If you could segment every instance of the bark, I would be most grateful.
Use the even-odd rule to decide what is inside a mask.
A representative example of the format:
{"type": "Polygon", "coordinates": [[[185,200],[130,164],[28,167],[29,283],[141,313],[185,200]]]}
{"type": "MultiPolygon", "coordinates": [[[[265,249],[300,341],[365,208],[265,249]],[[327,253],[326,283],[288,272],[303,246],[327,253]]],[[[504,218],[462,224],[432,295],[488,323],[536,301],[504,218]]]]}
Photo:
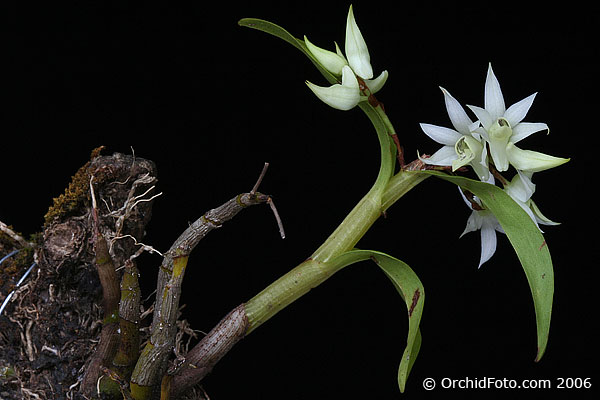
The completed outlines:
{"type": "Polygon", "coordinates": [[[152,331],[150,340],[143,350],[133,372],[131,380],[133,398],[142,399],[150,398],[158,392],[163,376],[167,369],[167,360],[175,345],[176,319],[181,291],[181,285],[184,275],[188,257],[198,242],[214,229],[219,227],[231,219],[246,207],[267,202],[269,197],[263,194],[250,192],[239,195],[220,206],[205,213],[186,229],[174,243],[166,254],[159,271],[155,309],[153,316],[152,331]]]}
{"type": "Polygon", "coordinates": [[[185,358],[174,370],[170,371],[172,378],[170,394],[172,399],[176,399],[187,390],[200,382],[212,369],[221,358],[240,340],[245,336],[248,326],[248,320],[245,313],[244,305],[242,304],[229,313],[226,317],[205,336],[201,342],[197,345],[187,354],[185,358]]]}

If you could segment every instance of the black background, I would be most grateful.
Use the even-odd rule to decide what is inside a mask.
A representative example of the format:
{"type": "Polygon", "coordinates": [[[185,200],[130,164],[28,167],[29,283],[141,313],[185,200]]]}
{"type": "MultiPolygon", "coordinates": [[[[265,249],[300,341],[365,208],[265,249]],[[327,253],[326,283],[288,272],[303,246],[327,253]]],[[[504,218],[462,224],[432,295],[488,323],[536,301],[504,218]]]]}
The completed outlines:
{"type": "MultiPolygon", "coordinates": [[[[343,47],[347,4],[253,3],[138,3],[73,2],[45,6],[21,4],[2,13],[6,44],[2,52],[2,104],[0,220],[27,234],[37,231],[48,206],[97,146],[154,160],[158,165],[160,192],[144,242],[164,251],[185,227],[207,210],[252,187],[265,161],[272,164],[260,190],[273,195],[289,236],[282,241],[268,206],[248,209],[222,229],[211,234],[194,251],[183,288],[184,315],[195,329],[209,331],[230,309],[247,300],[311,254],[369,188],[378,170],[378,144],[372,127],[359,110],[335,111],[314,98],[303,81],[327,84],[303,55],[282,40],[236,25],[241,17],[256,17],[276,22],[298,37],[307,34],[314,44],[333,49],[333,39],[343,47]]],[[[506,238],[500,235],[497,254],[478,271],[480,236],[473,232],[459,240],[469,213],[453,185],[429,178],[389,210],[387,219],[379,220],[358,246],[387,252],[409,263],[425,284],[427,300],[422,322],[423,346],[407,385],[406,398],[443,395],[490,396],[493,390],[422,390],[424,378],[447,378],[549,379],[555,388],[559,378],[591,378],[594,388],[600,384],[590,365],[597,354],[594,331],[596,244],[586,238],[597,222],[591,172],[598,114],[596,67],[598,14],[586,8],[529,10],[517,5],[468,6],[458,2],[437,6],[424,2],[410,6],[355,1],[355,16],[368,44],[375,73],[387,68],[391,76],[379,96],[399,134],[409,160],[419,151],[432,154],[439,146],[420,132],[419,121],[450,127],[439,85],[447,89],[463,104],[482,105],[487,62],[492,62],[508,106],[534,92],[539,92],[525,121],[548,123],[552,134],[537,133],[520,146],[572,159],[566,166],[535,174],[536,201],[546,215],[564,224],[544,229],[555,267],[555,296],[549,344],[542,362],[534,363],[536,349],[535,318],[526,278],[506,238]]],[[[211,399],[399,398],[396,375],[407,329],[405,306],[385,276],[374,265],[365,262],[342,271],[251,334],[221,361],[204,383],[211,399]]],[[[140,259],[144,294],[151,293],[160,258],[146,255],[140,259]]],[[[591,394],[593,389],[551,391],[580,398],[591,394]]]]}

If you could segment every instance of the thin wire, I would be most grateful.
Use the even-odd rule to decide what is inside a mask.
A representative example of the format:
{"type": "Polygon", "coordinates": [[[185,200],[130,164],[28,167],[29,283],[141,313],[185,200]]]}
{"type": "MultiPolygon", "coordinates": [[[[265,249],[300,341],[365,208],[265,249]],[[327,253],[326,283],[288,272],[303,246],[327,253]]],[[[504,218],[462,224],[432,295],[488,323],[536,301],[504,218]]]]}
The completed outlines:
{"type": "MultiPolygon", "coordinates": [[[[6,298],[4,300],[1,306],[0,307],[0,315],[1,315],[3,311],[16,291],[16,290],[22,283],[30,273],[37,264],[38,263],[34,262],[32,264],[20,279],[17,283],[14,290],[10,292],[6,298]]],[[[0,264],[6,259],[11,256],[15,254],[19,251],[17,250],[6,256],[1,260],[0,259],[0,264]]]]}
{"type": "Polygon", "coordinates": [[[2,264],[5,260],[18,253],[20,250],[17,249],[8,254],[1,259],[0,260],[0,264],[2,264]]]}

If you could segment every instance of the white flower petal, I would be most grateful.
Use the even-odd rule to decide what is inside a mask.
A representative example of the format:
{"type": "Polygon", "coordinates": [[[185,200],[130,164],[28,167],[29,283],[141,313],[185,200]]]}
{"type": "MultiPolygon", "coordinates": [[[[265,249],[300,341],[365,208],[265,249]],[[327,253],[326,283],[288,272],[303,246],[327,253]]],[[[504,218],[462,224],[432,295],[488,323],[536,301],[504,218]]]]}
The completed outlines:
{"type": "Polygon", "coordinates": [[[357,75],[364,79],[373,79],[373,71],[370,62],[370,57],[366,43],[356,22],[354,17],[353,10],[351,5],[348,12],[346,29],[345,50],[349,65],[357,75]]]}
{"type": "Polygon", "coordinates": [[[510,139],[511,142],[516,143],[534,133],[544,130],[549,130],[548,125],[544,123],[534,123],[522,122],[517,125],[513,127],[513,134],[510,139]]]}
{"type": "Polygon", "coordinates": [[[448,146],[454,146],[455,144],[462,136],[461,134],[452,129],[430,124],[422,123],[421,122],[420,126],[424,133],[432,139],[438,143],[448,146]]]}
{"type": "Polygon", "coordinates": [[[513,200],[526,212],[539,229],[539,227],[535,216],[528,204],[529,202],[530,201],[524,202],[520,200],[524,195],[513,190],[510,194],[508,190],[506,191],[513,200]],[[521,196],[517,198],[513,195],[521,196]]]}
{"type": "Polygon", "coordinates": [[[306,36],[304,36],[304,40],[307,47],[310,53],[316,58],[319,63],[329,71],[338,76],[342,74],[343,67],[347,64],[345,59],[339,55],[330,51],[321,48],[316,46],[310,42],[306,36]]]}
{"type": "Polygon", "coordinates": [[[470,164],[475,172],[480,180],[480,181],[484,182],[488,181],[490,176],[489,171],[489,167],[487,161],[487,154],[482,152],[481,160],[475,160],[470,164]]]}
{"type": "Polygon", "coordinates": [[[485,84],[484,101],[484,107],[490,114],[493,120],[495,120],[504,115],[505,110],[505,103],[499,82],[494,74],[490,62],[485,84]]]}
{"type": "Polygon", "coordinates": [[[495,121],[492,117],[488,111],[480,107],[468,105],[467,106],[476,116],[483,126],[486,131],[489,130],[492,125],[495,121]]]}
{"type": "Polygon", "coordinates": [[[561,158],[529,150],[523,150],[514,145],[513,143],[509,142],[506,148],[507,157],[511,165],[513,165],[516,169],[529,172],[537,172],[552,168],[563,164],[569,161],[569,159],[561,158]]]}
{"type": "Polygon", "coordinates": [[[536,185],[533,183],[528,175],[532,175],[528,173],[517,169],[518,174],[514,176],[510,183],[505,187],[504,191],[510,195],[513,199],[518,200],[524,203],[528,201],[534,193],[536,185]]]}
{"type": "Polygon", "coordinates": [[[321,87],[313,84],[307,81],[306,83],[316,96],[331,107],[341,110],[348,110],[356,106],[360,100],[360,93],[357,79],[350,67],[344,66],[342,73],[342,84],[336,84],[329,87],[321,87]]]}
{"type": "Polygon", "coordinates": [[[377,78],[370,80],[365,80],[365,83],[369,89],[373,94],[378,92],[383,86],[387,80],[388,76],[388,74],[387,70],[384,70],[377,78]]]}
{"type": "MultiPolygon", "coordinates": [[[[463,232],[460,236],[461,239],[466,233],[467,233],[475,231],[480,229],[482,225],[482,219],[479,215],[477,211],[473,211],[468,218],[466,226],[463,232]]],[[[465,201],[471,208],[471,204],[466,199],[463,194],[463,199],[465,199],[465,201]]],[[[462,195],[462,190],[461,193],[462,195]]]]}
{"type": "Polygon", "coordinates": [[[489,147],[491,156],[498,171],[502,172],[507,170],[509,165],[508,159],[506,153],[506,147],[512,134],[512,130],[507,121],[503,118],[498,118],[488,131],[489,141],[489,147]]]}
{"type": "MultiPolygon", "coordinates": [[[[468,207],[472,210],[473,210],[473,207],[471,203],[465,195],[461,187],[459,186],[457,186],[457,188],[463,200],[468,207]]],[[[461,237],[466,233],[467,233],[465,228],[465,232],[464,232],[459,236],[461,237]]],[[[474,197],[475,199],[475,196],[474,197]]]]}
{"type": "Polygon", "coordinates": [[[359,92],[359,86],[358,81],[352,69],[348,66],[344,66],[342,70],[342,86],[350,88],[355,89],[359,92]]]}
{"type": "Polygon", "coordinates": [[[441,87],[440,88],[444,94],[444,98],[447,111],[452,124],[456,130],[464,135],[470,134],[470,126],[474,123],[468,116],[463,108],[460,104],[448,91],[441,87]]]}
{"type": "Polygon", "coordinates": [[[495,229],[496,222],[495,217],[490,216],[484,218],[482,223],[481,230],[481,253],[480,262],[478,268],[492,257],[496,250],[497,243],[497,239],[495,229]]]}
{"type": "Polygon", "coordinates": [[[455,151],[454,146],[444,146],[441,148],[428,158],[423,158],[419,156],[419,159],[425,163],[425,164],[443,166],[451,166],[453,161],[457,158],[456,152],[455,151]]]}
{"type": "MultiPolygon", "coordinates": [[[[472,129],[471,135],[475,138],[480,141],[484,140],[485,142],[489,142],[489,136],[486,130],[481,126],[472,129]]],[[[479,121],[476,122],[479,123],[479,121]]]]}
{"type": "Polygon", "coordinates": [[[534,215],[536,220],[539,224],[548,225],[560,225],[560,223],[552,221],[543,215],[537,206],[533,201],[534,200],[530,200],[529,205],[534,215]]]}
{"type": "Polygon", "coordinates": [[[505,112],[503,116],[509,123],[513,127],[520,123],[526,115],[532,104],[537,93],[535,93],[522,100],[510,106],[505,112]]]}
{"type": "Polygon", "coordinates": [[[334,41],[335,46],[336,50],[336,54],[342,58],[346,63],[347,64],[348,64],[346,59],[343,53],[339,47],[337,43],[337,42],[334,41]]]}

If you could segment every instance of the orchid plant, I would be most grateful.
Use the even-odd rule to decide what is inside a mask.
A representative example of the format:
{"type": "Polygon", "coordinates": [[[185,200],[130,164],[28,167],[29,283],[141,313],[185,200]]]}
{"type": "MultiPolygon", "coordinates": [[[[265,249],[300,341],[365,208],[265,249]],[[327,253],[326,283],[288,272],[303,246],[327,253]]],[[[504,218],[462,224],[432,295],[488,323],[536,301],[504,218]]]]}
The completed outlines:
{"type": "MultiPolygon", "coordinates": [[[[76,174],[66,196],[56,199],[49,220],[58,221],[56,215],[74,198],[87,205],[88,193],[92,204],[84,206],[94,245],[94,259],[103,294],[104,317],[99,341],[81,380],[81,393],[104,398],[160,399],[178,399],[200,382],[235,344],[289,305],[345,267],[363,261],[373,261],[391,281],[406,304],[408,327],[405,347],[399,363],[397,382],[401,392],[405,391],[408,376],[416,361],[422,342],[420,328],[426,289],[413,269],[398,258],[378,251],[358,248],[360,240],[382,215],[414,187],[432,176],[455,185],[468,208],[465,212],[467,223],[461,236],[480,230],[481,246],[479,268],[496,253],[497,231],[506,235],[517,255],[531,290],[536,319],[537,347],[536,361],[540,360],[546,350],[553,302],[554,278],[549,248],[539,225],[558,225],[543,214],[533,199],[535,193],[534,174],[562,165],[570,160],[522,148],[521,141],[534,133],[550,131],[545,123],[524,121],[535,98],[535,93],[507,108],[499,82],[490,63],[485,81],[483,107],[468,105],[466,109],[445,88],[441,88],[451,127],[420,123],[421,130],[442,147],[430,155],[418,153],[416,160],[406,163],[399,133],[375,94],[381,92],[390,74],[385,70],[375,77],[368,48],[350,5],[346,20],[344,53],[334,41],[334,51],[320,47],[305,37],[298,39],[279,26],[263,20],[250,18],[239,20],[240,25],[269,33],[293,45],[313,63],[328,83],[322,86],[306,81],[308,89],[327,105],[337,110],[352,112],[358,107],[373,125],[380,146],[380,165],[376,179],[369,190],[332,233],[309,257],[250,299],[232,310],[190,350],[173,360],[181,288],[190,254],[203,237],[249,206],[268,202],[280,222],[271,197],[257,191],[267,166],[251,191],[237,196],[201,216],[178,237],[167,252],[161,253],[135,239],[135,245],[143,247],[125,258],[120,287],[109,247],[116,241],[134,236],[121,233],[124,219],[150,213],[133,209],[148,204],[157,196],[145,197],[154,187],[153,167],[134,158],[129,169],[123,167],[103,178],[108,183],[112,178],[122,190],[123,206],[103,214],[95,195],[103,193],[94,189],[94,172],[112,169],[100,164],[92,169],[89,162],[76,174]],[[140,295],[137,270],[133,261],[144,250],[162,255],[148,341],[139,353],[140,295]],[[140,168],[138,178],[133,179],[133,165],[140,168]],[[108,226],[103,220],[115,221],[113,233],[108,226]],[[139,186],[150,186],[145,192],[136,195],[139,186]],[[122,186],[129,181],[131,189],[122,186]]],[[[16,285],[15,291],[40,260],[46,260],[47,246],[16,285]]],[[[3,223],[0,230],[16,242],[26,242],[3,223]]],[[[0,307],[1,314],[13,296],[14,289],[0,307]]],[[[64,254],[63,245],[55,245],[56,253],[64,254]]],[[[100,147],[92,153],[93,161],[99,158],[100,147]]],[[[0,264],[14,255],[14,251],[0,259],[0,264]]]]}
{"type": "Polygon", "coordinates": [[[570,160],[516,147],[518,142],[535,133],[549,130],[545,122],[523,122],[535,98],[535,93],[506,108],[499,82],[489,64],[485,82],[483,107],[467,106],[474,116],[470,117],[460,103],[446,89],[441,88],[452,129],[421,122],[421,131],[443,146],[431,155],[420,155],[411,163],[405,163],[399,137],[381,103],[374,95],[382,89],[389,75],[384,69],[375,79],[367,45],[350,6],[346,21],[345,55],[334,41],[335,51],[326,50],[309,41],[308,37],[299,40],[279,26],[263,20],[247,18],[240,21],[240,25],[269,33],[286,41],[302,52],[317,67],[330,86],[320,86],[307,81],[308,88],[322,101],[335,109],[346,111],[359,107],[373,123],[380,144],[381,164],[377,179],[370,190],[322,245],[308,259],[246,303],[245,308],[249,321],[248,333],[344,266],[370,259],[376,263],[392,281],[407,305],[409,328],[406,346],[398,372],[398,384],[402,392],[421,345],[419,327],[424,301],[424,288],[414,271],[404,262],[381,252],[356,249],[356,244],[379,217],[406,193],[431,175],[458,185],[460,194],[471,211],[463,234],[479,230],[481,234],[481,251],[479,267],[491,258],[496,250],[496,231],[506,234],[520,261],[531,289],[536,316],[538,343],[536,362],[544,353],[548,337],[554,288],[552,263],[548,246],[538,225],[557,225],[545,216],[532,199],[536,187],[532,180],[533,173],[559,166],[570,160]],[[514,173],[510,180],[501,174],[514,173]],[[476,179],[468,177],[471,170],[476,179]]]}

